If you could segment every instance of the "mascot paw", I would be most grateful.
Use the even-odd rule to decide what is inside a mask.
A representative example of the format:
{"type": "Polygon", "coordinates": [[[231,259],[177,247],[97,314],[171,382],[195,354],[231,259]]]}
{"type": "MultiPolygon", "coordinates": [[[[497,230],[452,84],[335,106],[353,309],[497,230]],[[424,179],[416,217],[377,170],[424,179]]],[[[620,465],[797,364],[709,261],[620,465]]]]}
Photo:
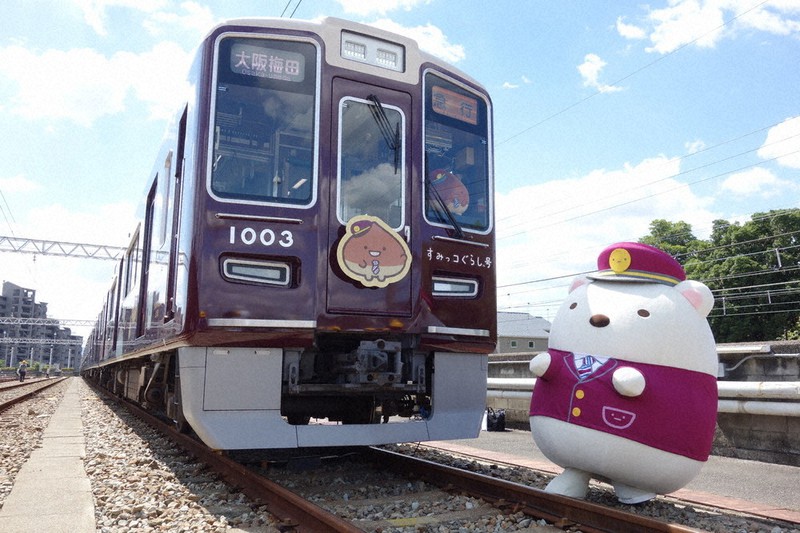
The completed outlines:
{"type": "Polygon", "coordinates": [[[614,371],[612,379],[613,386],[618,393],[624,396],[633,397],[641,395],[645,387],[645,378],[637,369],[624,366],[614,371]]]}
{"type": "Polygon", "coordinates": [[[549,493],[553,493],[575,498],[580,499],[585,499],[591,474],[577,469],[567,468],[564,472],[555,478],[546,486],[545,491],[549,493]]]}
{"type": "Polygon", "coordinates": [[[616,496],[621,503],[630,504],[639,504],[650,500],[656,497],[655,493],[647,491],[619,483],[614,483],[614,488],[616,496]]]}
{"type": "Polygon", "coordinates": [[[550,353],[546,352],[542,352],[534,357],[530,362],[529,365],[530,370],[535,376],[539,377],[543,375],[548,369],[550,365],[551,361],[551,357],[550,353]]]}

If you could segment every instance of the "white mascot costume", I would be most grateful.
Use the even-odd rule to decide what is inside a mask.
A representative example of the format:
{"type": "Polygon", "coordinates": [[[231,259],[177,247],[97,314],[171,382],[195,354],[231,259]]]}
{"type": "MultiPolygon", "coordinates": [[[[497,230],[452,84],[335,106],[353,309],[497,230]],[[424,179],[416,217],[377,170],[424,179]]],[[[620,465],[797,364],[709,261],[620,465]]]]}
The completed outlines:
{"type": "Polygon", "coordinates": [[[641,243],[614,243],[599,255],[597,273],[576,279],[552,323],[548,351],[534,356],[529,366],[537,378],[531,401],[530,422],[533,439],[546,457],[566,470],[547,485],[546,491],[585,499],[591,477],[611,482],[621,503],[640,503],[681,488],[697,475],[711,451],[716,420],[718,362],[715,341],[705,318],[713,307],[712,291],[702,283],[687,280],[680,264],[661,250],[641,243]]]}

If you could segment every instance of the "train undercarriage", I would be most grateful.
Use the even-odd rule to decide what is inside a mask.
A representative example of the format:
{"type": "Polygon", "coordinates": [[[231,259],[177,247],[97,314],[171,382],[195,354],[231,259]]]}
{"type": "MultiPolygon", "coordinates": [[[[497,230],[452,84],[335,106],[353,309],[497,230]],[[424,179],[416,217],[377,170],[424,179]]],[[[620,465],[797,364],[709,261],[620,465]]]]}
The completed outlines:
{"type": "MultiPolygon", "coordinates": [[[[401,342],[379,339],[374,341],[362,341],[352,350],[342,353],[324,353],[308,350],[283,350],[282,358],[280,414],[289,425],[307,425],[315,418],[345,424],[361,424],[388,423],[392,417],[413,418],[427,418],[431,413],[431,390],[432,356],[403,347],[401,342]]],[[[187,429],[189,425],[184,414],[182,396],[193,391],[182,391],[177,351],[171,351],[94,369],[89,376],[115,395],[124,397],[166,417],[182,428],[187,429]]],[[[273,377],[263,375],[262,387],[276,387],[273,377]]],[[[276,350],[253,350],[262,357],[271,357],[276,350]]],[[[254,394],[251,390],[239,389],[241,395],[254,394]]],[[[221,349],[210,348],[212,357],[221,349]]]]}
{"type": "Polygon", "coordinates": [[[482,354],[440,352],[422,353],[390,342],[373,341],[358,344],[353,351],[335,354],[273,348],[213,347],[189,347],[88,370],[85,375],[116,395],[125,397],[170,420],[183,431],[193,430],[210,448],[223,450],[240,449],[367,445],[476,437],[479,432],[486,399],[485,385],[488,357],[482,354]]]}

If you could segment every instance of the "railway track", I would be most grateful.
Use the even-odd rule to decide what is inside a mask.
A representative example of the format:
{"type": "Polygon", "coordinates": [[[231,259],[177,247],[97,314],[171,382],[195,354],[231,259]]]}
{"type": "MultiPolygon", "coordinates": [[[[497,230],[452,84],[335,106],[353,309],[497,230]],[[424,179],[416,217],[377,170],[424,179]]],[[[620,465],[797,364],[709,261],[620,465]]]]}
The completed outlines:
{"type": "Polygon", "coordinates": [[[399,472],[414,472],[414,475],[427,480],[493,503],[501,509],[509,509],[555,524],[559,529],[576,528],[588,532],[614,531],[619,533],[649,531],[680,532],[697,531],[689,528],[583,501],[547,493],[541,490],[503,480],[384,450],[370,449],[371,453],[381,455],[375,458],[375,463],[399,472]]]}
{"type": "Polygon", "coordinates": [[[450,530],[484,524],[485,530],[619,532],[663,531],[668,532],[699,531],[692,528],[592,503],[554,495],[527,486],[440,464],[380,448],[359,448],[326,457],[274,457],[255,452],[243,452],[224,455],[211,450],[194,438],[176,431],[172,427],[128,402],[121,402],[135,415],[160,431],[213,470],[223,479],[255,500],[264,503],[268,511],[280,519],[282,531],[305,531],[425,531],[450,530]],[[379,515],[371,510],[386,508],[387,497],[394,503],[392,512],[379,515]],[[385,496],[388,485],[395,487],[385,496]]]}
{"type": "Polygon", "coordinates": [[[0,386],[0,414],[15,405],[21,403],[45,390],[49,389],[67,378],[56,378],[54,379],[48,379],[25,382],[5,383],[0,386]]]}

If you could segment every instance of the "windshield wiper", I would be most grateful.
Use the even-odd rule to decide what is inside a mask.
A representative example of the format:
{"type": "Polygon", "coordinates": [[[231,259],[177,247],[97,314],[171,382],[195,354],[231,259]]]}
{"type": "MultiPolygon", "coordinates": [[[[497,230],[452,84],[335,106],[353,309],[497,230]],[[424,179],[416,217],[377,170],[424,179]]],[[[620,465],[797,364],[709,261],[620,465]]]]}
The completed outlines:
{"type": "Polygon", "coordinates": [[[395,124],[394,132],[392,132],[392,127],[385,110],[377,96],[373,94],[366,98],[375,105],[370,107],[371,113],[381,132],[388,147],[393,151],[394,157],[395,174],[397,174],[399,167],[400,143],[400,126],[399,122],[395,124]]]}
{"type": "Polygon", "coordinates": [[[428,190],[430,196],[434,199],[436,206],[434,207],[453,227],[455,233],[455,237],[459,239],[463,239],[465,235],[461,226],[450,209],[447,206],[445,202],[431,181],[429,176],[426,175],[425,180],[426,187],[428,190]]]}

